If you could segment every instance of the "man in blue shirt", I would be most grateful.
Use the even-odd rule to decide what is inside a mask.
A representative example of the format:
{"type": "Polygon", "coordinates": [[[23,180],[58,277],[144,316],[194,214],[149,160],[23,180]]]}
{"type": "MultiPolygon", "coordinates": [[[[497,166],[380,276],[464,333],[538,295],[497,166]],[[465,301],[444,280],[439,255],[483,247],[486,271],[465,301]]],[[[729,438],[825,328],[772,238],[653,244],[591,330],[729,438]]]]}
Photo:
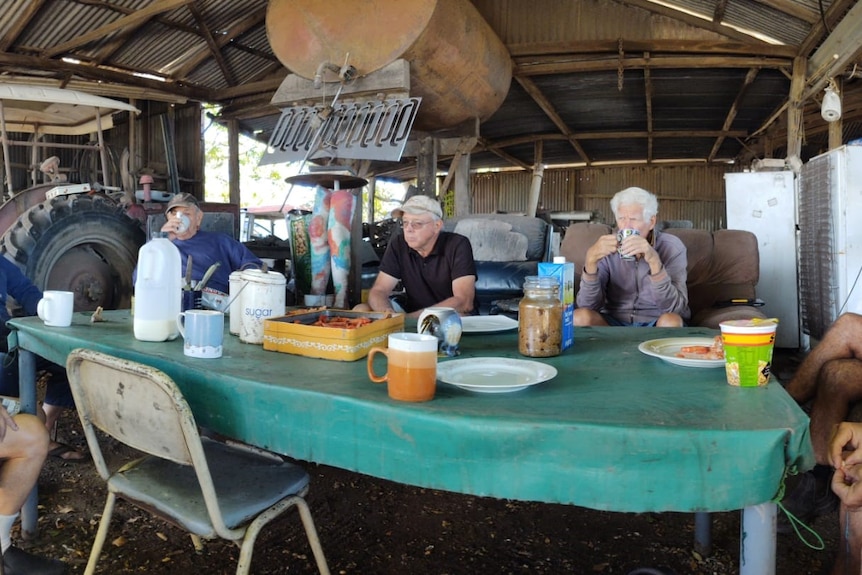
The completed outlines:
{"type": "Polygon", "coordinates": [[[229,276],[234,271],[244,269],[261,269],[264,263],[244,245],[226,234],[199,230],[204,216],[195,197],[187,193],[174,195],[167,205],[166,214],[167,220],[161,229],[180,251],[182,264],[184,267],[190,254],[192,258],[192,275],[193,285],[200,281],[211,266],[216,263],[220,264],[205,286],[202,299],[204,308],[227,311],[226,305],[229,301],[229,276]]]}
{"type": "MultiPolygon", "coordinates": [[[[11,318],[7,306],[9,297],[13,298],[23,309],[25,316],[36,316],[38,303],[43,294],[19,269],[16,265],[4,257],[0,256],[0,352],[7,353],[7,338],[9,331],[5,323],[11,318]]],[[[50,374],[42,407],[47,429],[55,434],[57,422],[63,410],[74,408],[74,402],[65,372],[65,368],[38,357],[37,369],[50,374]]],[[[19,397],[18,364],[14,357],[8,356],[0,367],[0,395],[14,397],[19,397]]],[[[66,444],[57,442],[53,436],[49,449],[50,456],[69,462],[82,462],[87,460],[86,456],[66,444]]]]}

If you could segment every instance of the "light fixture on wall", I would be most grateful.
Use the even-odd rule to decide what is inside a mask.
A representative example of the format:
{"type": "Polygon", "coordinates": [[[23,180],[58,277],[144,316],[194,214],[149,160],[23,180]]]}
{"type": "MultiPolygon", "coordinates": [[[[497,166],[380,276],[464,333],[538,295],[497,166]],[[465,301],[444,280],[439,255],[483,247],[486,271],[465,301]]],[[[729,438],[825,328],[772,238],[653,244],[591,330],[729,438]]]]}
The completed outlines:
{"type": "Polygon", "coordinates": [[[821,105],[821,115],[826,122],[835,122],[841,118],[841,101],[838,93],[837,86],[832,79],[826,88],[821,105]]]}

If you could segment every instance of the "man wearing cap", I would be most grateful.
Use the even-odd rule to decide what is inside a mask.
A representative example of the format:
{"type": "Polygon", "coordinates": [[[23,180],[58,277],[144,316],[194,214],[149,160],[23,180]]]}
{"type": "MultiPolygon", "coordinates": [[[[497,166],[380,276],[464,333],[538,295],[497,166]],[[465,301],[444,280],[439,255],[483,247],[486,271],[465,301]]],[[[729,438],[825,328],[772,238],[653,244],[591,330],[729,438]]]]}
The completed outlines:
{"type": "Polygon", "coordinates": [[[368,295],[368,306],[375,311],[394,310],[390,297],[400,280],[406,293],[405,311],[411,316],[417,317],[424,308],[435,306],[452,307],[464,316],[474,313],[476,270],[471,244],[467,238],[458,234],[443,231],[442,210],[438,201],[424,195],[415,195],[393,212],[391,216],[402,219],[403,233],[392,238],[379,265],[379,274],[368,295]]]}
{"type": "Polygon", "coordinates": [[[192,259],[192,282],[194,286],[202,280],[208,269],[216,263],[220,264],[204,287],[202,297],[204,307],[224,311],[229,300],[229,276],[233,271],[249,268],[260,269],[264,263],[244,245],[227,234],[199,230],[204,216],[195,197],[188,193],[175,194],[167,205],[166,214],[167,220],[161,229],[180,251],[184,271],[190,255],[192,259]]]}

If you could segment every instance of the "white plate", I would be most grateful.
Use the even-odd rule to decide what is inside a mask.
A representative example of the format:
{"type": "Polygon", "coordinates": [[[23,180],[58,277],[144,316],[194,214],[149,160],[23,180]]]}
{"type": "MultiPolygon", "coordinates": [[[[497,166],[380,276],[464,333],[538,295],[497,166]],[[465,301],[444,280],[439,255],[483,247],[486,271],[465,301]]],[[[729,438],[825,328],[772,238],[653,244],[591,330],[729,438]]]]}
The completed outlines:
{"type": "Polygon", "coordinates": [[[725,366],[725,359],[696,359],[675,357],[683,346],[712,346],[714,338],[700,337],[689,337],[687,338],[668,338],[651,340],[641,343],[637,348],[644,354],[658,358],[672,364],[688,367],[707,368],[716,368],[725,366]]]}
{"type": "Polygon", "coordinates": [[[461,318],[462,324],[462,333],[484,333],[510,330],[518,327],[518,321],[504,315],[481,315],[477,316],[464,316],[461,318]]]}
{"type": "Polygon", "coordinates": [[[469,358],[438,363],[437,374],[439,380],[469,391],[485,393],[502,393],[518,391],[539,383],[550,380],[558,374],[556,368],[537,361],[502,358],[469,358]]]}

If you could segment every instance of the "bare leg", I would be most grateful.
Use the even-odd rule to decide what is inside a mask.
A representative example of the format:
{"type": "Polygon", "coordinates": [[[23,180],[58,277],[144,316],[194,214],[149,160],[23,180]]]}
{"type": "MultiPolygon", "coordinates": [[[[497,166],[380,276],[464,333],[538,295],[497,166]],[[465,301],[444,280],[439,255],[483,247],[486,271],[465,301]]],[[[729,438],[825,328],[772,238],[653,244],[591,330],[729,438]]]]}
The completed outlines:
{"type": "Polygon", "coordinates": [[[575,326],[607,326],[608,324],[600,314],[592,309],[584,308],[578,308],[574,310],[573,322],[575,326]]]}
{"type": "Polygon", "coordinates": [[[17,513],[37,480],[47,454],[49,440],[46,428],[37,417],[27,414],[20,414],[14,417],[19,429],[16,431],[9,429],[0,445],[0,458],[4,459],[0,472],[0,515],[13,515],[17,513]]]}
{"type": "Polygon", "coordinates": [[[680,315],[673,313],[663,313],[658,319],[656,323],[656,327],[683,327],[684,323],[680,315]]]}
{"type": "Polygon", "coordinates": [[[859,575],[862,571],[862,509],[850,510],[842,503],[839,514],[839,527],[840,541],[831,575],[859,575]]]}
{"type": "Polygon", "coordinates": [[[825,363],[830,360],[851,358],[862,359],[862,316],[851,313],[845,313],[838,318],[826,333],[823,338],[808,355],[796,371],[794,376],[787,385],[786,390],[797,402],[803,403],[815,396],[819,372],[825,363]]]}
{"type": "Polygon", "coordinates": [[[810,432],[816,460],[820,465],[829,465],[828,452],[830,439],[835,426],[845,420],[851,405],[862,398],[862,361],[855,359],[839,359],[829,361],[823,364],[816,379],[816,391],[810,416],[810,432]]]}

